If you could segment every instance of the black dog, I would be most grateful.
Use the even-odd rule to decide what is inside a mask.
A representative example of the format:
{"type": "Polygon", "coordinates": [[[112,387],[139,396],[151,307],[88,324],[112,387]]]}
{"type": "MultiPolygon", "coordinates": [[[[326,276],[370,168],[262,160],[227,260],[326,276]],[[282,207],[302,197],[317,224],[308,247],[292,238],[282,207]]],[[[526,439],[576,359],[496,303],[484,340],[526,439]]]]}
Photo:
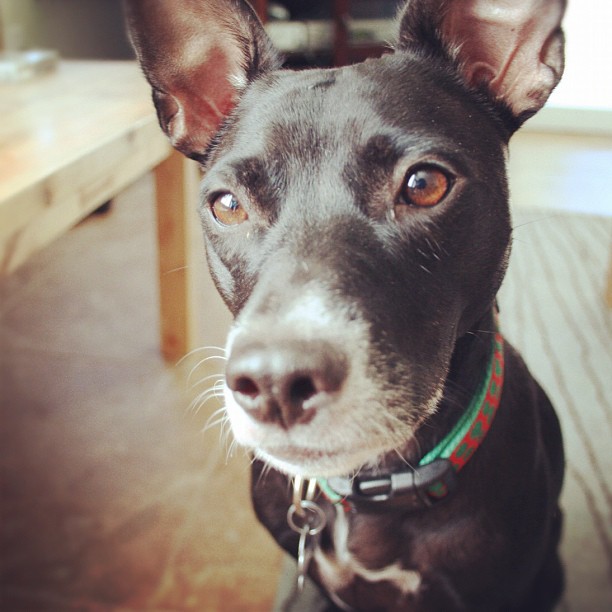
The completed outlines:
{"type": "Polygon", "coordinates": [[[228,344],[226,404],[236,439],[255,452],[253,496],[259,518],[330,598],[330,605],[356,610],[552,610],[564,582],[557,551],[561,523],[558,502],[564,463],[559,425],[551,405],[518,356],[497,332],[495,297],[506,268],[511,239],[505,166],[506,145],[512,133],[543,105],[563,71],[562,0],[410,0],[400,15],[399,40],[394,53],[348,68],[296,72],[279,69],[281,63],[250,6],[242,0],[128,0],[127,14],[133,42],[152,89],[161,124],[176,148],[204,167],[201,214],[210,266],[219,290],[236,319],[228,344]],[[302,477],[314,479],[302,491],[302,477]]]}

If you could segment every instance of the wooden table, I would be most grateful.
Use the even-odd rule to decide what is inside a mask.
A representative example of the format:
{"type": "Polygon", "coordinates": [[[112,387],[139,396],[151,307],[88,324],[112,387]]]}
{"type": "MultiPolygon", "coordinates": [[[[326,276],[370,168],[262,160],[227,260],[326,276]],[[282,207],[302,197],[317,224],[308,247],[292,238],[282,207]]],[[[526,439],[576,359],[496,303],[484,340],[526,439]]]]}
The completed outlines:
{"type": "Polygon", "coordinates": [[[158,126],[148,87],[135,62],[116,62],[62,61],[57,71],[20,83],[0,84],[0,260],[0,276],[10,274],[32,255],[60,236],[83,218],[148,171],[155,171],[158,230],[162,353],[168,359],[176,359],[192,348],[194,337],[194,297],[191,260],[192,220],[197,194],[198,171],[195,164],[173,151],[158,126]]]}

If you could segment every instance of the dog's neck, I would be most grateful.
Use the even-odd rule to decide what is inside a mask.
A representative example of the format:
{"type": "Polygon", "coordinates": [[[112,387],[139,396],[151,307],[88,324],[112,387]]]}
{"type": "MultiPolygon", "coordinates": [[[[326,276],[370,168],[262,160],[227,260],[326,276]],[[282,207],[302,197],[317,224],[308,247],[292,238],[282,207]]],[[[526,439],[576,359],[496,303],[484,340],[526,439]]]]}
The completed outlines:
{"type": "Polygon", "coordinates": [[[450,365],[449,373],[446,380],[443,396],[436,414],[423,426],[417,431],[416,437],[419,443],[419,451],[420,455],[417,459],[430,450],[453,428],[462,415],[467,409],[478,390],[490,359],[492,341],[497,330],[495,306],[493,306],[461,337],[456,342],[450,365]]]}
{"type": "Polygon", "coordinates": [[[403,448],[386,454],[377,462],[376,467],[362,468],[359,475],[366,476],[405,470],[407,465],[414,466],[446,436],[455,426],[467,409],[481,384],[491,356],[491,345],[496,329],[496,315],[492,306],[464,335],[457,339],[443,393],[438,409],[435,414],[419,427],[414,437],[406,442],[403,448]]]}
{"type": "MultiPolygon", "coordinates": [[[[407,471],[407,466],[416,467],[426,454],[437,446],[456,426],[461,417],[469,410],[483,382],[483,378],[491,362],[491,350],[494,336],[498,330],[496,319],[496,305],[484,315],[456,342],[442,400],[435,415],[419,428],[414,438],[407,442],[402,451],[387,453],[376,466],[359,470],[359,479],[407,471]]],[[[330,496],[328,487],[323,489],[325,496],[337,505],[338,520],[344,521],[347,531],[342,546],[351,551],[355,560],[375,566],[386,566],[398,557],[398,521],[402,521],[408,507],[399,499],[397,503],[365,504],[343,501],[344,511],[340,507],[340,500],[330,496]]],[[[326,540],[322,545],[327,548],[333,544],[326,540]]]]}

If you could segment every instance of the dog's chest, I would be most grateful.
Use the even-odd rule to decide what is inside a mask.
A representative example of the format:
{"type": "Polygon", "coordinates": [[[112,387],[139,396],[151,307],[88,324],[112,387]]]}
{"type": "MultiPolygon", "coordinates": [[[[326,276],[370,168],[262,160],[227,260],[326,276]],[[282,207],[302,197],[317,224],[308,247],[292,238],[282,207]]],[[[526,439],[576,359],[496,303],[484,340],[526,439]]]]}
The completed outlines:
{"type": "MultiPolygon", "coordinates": [[[[416,571],[403,568],[397,560],[393,559],[390,563],[382,565],[374,564],[377,568],[371,569],[365,566],[349,549],[349,522],[342,509],[338,507],[332,533],[333,550],[327,551],[320,549],[315,550],[314,557],[320,579],[336,605],[343,609],[351,610],[351,606],[343,600],[341,594],[352,586],[355,581],[359,579],[371,584],[385,585],[396,592],[398,601],[409,595],[416,596],[421,584],[421,575],[416,571]]],[[[379,540],[380,545],[384,547],[384,540],[379,540]]]]}

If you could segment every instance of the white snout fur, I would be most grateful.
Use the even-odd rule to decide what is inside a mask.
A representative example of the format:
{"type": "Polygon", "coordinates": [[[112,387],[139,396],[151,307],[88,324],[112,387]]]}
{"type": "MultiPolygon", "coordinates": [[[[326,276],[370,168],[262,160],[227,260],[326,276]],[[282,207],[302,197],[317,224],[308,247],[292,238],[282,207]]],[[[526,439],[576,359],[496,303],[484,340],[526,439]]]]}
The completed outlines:
{"type": "MultiPolygon", "coordinates": [[[[348,374],[343,386],[315,416],[310,422],[283,429],[277,425],[257,421],[238,405],[231,390],[226,385],[224,393],[227,412],[236,441],[273,467],[290,475],[326,477],[350,473],[364,465],[375,463],[379,456],[403,445],[413,434],[413,427],[389,412],[382,382],[372,378],[368,368],[369,332],[367,323],[349,312],[348,307],[336,305],[323,287],[310,286],[284,308],[280,314],[266,315],[251,313],[247,310],[239,316],[228,337],[226,355],[231,356],[232,346],[241,335],[279,343],[288,338],[295,340],[324,340],[343,350],[348,360],[348,374]]],[[[438,399],[437,392],[430,402],[434,410],[438,399]]]]}

